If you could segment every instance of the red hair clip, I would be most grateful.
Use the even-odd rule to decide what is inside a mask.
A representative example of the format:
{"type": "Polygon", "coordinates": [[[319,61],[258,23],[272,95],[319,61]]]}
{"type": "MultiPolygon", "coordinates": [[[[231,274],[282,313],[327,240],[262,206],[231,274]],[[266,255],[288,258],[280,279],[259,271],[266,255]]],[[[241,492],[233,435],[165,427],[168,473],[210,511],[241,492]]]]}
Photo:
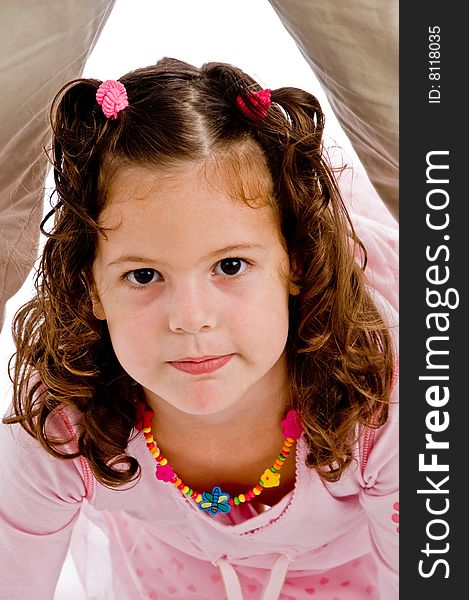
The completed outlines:
{"type": "Polygon", "coordinates": [[[96,93],[96,99],[98,103],[102,108],[104,115],[109,119],[117,119],[118,113],[129,105],[126,89],[124,85],[121,82],[113,80],[105,80],[99,87],[96,93]]]}
{"type": "Polygon", "coordinates": [[[241,95],[237,95],[236,102],[243,114],[253,121],[258,121],[265,117],[271,104],[271,89],[264,89],[256,92],[249,92],[247,97],[248,97],[250,106],[247,105],[241,95]]]}

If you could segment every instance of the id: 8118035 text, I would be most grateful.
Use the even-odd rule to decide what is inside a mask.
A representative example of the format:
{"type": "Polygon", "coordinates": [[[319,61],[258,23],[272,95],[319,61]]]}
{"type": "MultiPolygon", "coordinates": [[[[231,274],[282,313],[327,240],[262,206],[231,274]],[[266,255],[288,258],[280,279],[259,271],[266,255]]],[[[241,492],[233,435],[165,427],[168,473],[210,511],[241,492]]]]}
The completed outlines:
{"type": "Polygon", "coordinates": [[[431,83],[431,87],[428,93],[428,102],[432,104],[439,104],[441,100],[441,95],[440,82],[441,78],[440,63],[441,54],[440,49],[440,26],[428,26],[428,78],[431,83]]]}

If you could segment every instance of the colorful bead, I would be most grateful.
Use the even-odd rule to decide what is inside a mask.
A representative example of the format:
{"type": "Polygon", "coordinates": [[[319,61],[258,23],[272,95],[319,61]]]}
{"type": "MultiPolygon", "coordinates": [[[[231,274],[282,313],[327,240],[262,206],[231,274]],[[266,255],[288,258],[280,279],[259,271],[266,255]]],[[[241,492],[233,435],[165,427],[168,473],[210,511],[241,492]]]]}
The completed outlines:
{"type": "Polygon", "coordinates": [[[172,468],[169,464],[163,465],[160,464],[157,468],[156,473],[156,475],[157,479],[166,482],[170,482],[174,475],[174,472],[172,468]]]}
{"type": "Polygon", "coordinates": [[[281,422],[282,429],[284,437],[288,439],[299,439],[303,431],[303,428],[298,414],[292,409],[288,411],[288,412],[285,418],[281,422]]]}
{"type": "Polygon", "coordinates": [[[270,469],[266,469],[261,477],[261,482],[264,488],[277,487],[280,483],[280,473],[273,473],[270,469]]]}
{"type": "Polygon", "coordinates": [[[200,493],[187,486],[174,472],[168,461],[161,453],[152,433],[153,412],[140,404],[138,408],[139,420],[135,427],[143,430],[145,440],[149,451],[157,463],[156,476],[159,480],[173,484],[185,495],[195,501],[200,509],[214,515],[220,512],[229,512],[233,507],[252,500],[261,494],[265,488],[275,487],[280,484],[280,471],[289,455],[292,445],[300,436],[302,431],[301,422],[297,414],[292,410],[287,413],[287,417],[282,422],[282,429],[285,437],[281,451],[270,468],[265,469],[258,484],[248,491],[232,498],[218,486],[214,486],[211,492],[204,492],[200,493]]]}
{"type": "Polygon", "coordinates": [[[229,503],[230,495],[222,491],[219,486],[214,486],[211,492],[203,492],[202,497],[203,501],[199,503],[199,509],[208,511],[211,514],[216,514],[219,512],[228,512],[232,509],[229,503]]]}

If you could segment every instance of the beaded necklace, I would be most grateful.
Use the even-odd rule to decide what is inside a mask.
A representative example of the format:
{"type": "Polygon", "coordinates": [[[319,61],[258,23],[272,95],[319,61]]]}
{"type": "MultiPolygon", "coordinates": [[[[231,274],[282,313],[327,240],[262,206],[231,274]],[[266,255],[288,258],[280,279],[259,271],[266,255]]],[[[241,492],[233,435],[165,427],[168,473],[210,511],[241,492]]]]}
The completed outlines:
{"type": "Polygon", "coordinates": [[[266,488],[277,487],[280,483],[281,470],[288,456],[293,445],[300,437],[303,430],[298,414],[293,409],[289,410],[286,416],[281,422],[283,435],[285,439],[280,452],[271,466],[265,469],[261,476],[258,484],[252,488],[231,498],[229,494],[221,490],[220,486],[216,485],[209,491],[200,492],[191,488],[182,481],[174,471],[166,458],[162,455],[152,431],[153,410],[145,404],[140,403],[141,416],[136,428],[143,431],[146,441],[147,448],[157,463],[156,470],[156,478],[161,481],[172,484],[184,495],[195,501],[199,508],[211,515],[215,515],[219,512],[228,513],[233,507],[252,500],[260,495],[266,488]]]}

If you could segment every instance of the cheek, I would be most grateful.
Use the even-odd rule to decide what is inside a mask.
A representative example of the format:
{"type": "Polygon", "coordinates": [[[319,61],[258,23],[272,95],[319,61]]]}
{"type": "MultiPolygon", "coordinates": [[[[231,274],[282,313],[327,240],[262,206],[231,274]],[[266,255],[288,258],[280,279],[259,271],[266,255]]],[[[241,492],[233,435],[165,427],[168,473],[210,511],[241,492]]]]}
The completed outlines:
{"type": "Polygon", "coordinates": [[[155,347],[149,342],[149,338],[141,335],[129,334],[123,331],[118,331],[111,335],[111,341],[117,360],[126,373],[136,381],[145,384],[148,380],[148,374],[153,372],[155,367],[155,347]]]}
{"type": "Polygon", "coordinates": [[[158,341],[161,337],[157,332],[158,325],[145,313],[129,315],[124,312],[109,315],[107,322],[112,345],[117,358],[124,369],[129,372],[137,367],[140,369],[144,369],[151,364],[151,358],[158,350],[158,341]]]}
{"type": "Polygon", "coordinates": [[[231,311],[227,321],[229,329],[240,339],[244,339],[246,343],[257,350],[278,352],[279,347],[283,349],[287,339],[289,322],[288,295],[283,286],[274,286],[270,288],[265,288],[257,294],[248,299],[244,297],[244,302],[240,303],[236,310],[231,311]]]}
{"type": "MultiPolygon", "coordinates": [[[[137,339],[137,335],[134,328],[127,326],[123,323],[114,321],[112,319],[108,319],[108,327],[112,345],[115,353],[122,366],[126,369],[126,365],[132,362],[133,357],[135,358],[138,352],[137,339]]],[[[140,338],[140,348],[142,341],[140,338]]]]}

